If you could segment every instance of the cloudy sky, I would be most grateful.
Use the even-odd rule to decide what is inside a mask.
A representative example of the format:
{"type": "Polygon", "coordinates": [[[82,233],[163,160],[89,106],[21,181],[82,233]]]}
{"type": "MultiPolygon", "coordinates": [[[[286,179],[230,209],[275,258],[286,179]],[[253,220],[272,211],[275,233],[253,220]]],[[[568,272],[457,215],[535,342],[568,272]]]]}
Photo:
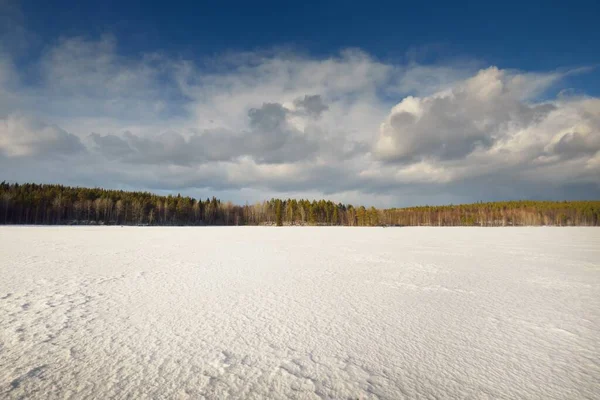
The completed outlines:
{"type": "Polygon", "coordinates": [[[325,6],[310,2],[288,7],[273,3],[208,8],[191,4],[150,9],[134,3],[77,6],[69,1],[46,2],[0,0],[0,181],[43,182],[188,194],[200,198],[212,195],[241,204],[275,196],[321,198],[380,206],[397,206],[514,199],[600,199],[600,52],[593,49],[600,41],[600,31],[593,17],[600,10],[591,2],[559,8],[503,4],[503,11],[472,4],[467,8],[404,9],[383,2],[378,9],[359,9],[333,2],[325,6]]]}

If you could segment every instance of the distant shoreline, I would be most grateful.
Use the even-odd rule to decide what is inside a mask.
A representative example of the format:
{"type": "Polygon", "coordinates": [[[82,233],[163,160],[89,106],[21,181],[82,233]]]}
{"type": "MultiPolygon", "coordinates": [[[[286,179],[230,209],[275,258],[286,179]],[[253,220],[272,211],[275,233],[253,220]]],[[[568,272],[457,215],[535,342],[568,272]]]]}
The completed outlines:
{"type": "Polygon", "coordinates": [[[405,229],[445,229],[460,228],[489,229],[493,228],[500,229],[525,228],[600,228],[600,226],[582,225],[567,225],[563,226],[557,225],[526,225],[504,226],[481,226],[473,225],[469,226],[465,225],[428,226],[424,225],[418,226],[359,226],[331,225],[284,225],[280,226],[274,225],[148,225],[144,226],[132,225],[116,225],[88,224],[89,225],[80,224],[0,224],[0,229],[5,228],[119,228],[188,228],[192,229],[197,228],[201,229],[206,228],[266,228],[270,229],[275,228],[279,229],[283,228],[306,229],[312,228],[335,229],[347,228],[354,229],[376,229],[380,228],[405,229]]]}
{"type": "Polygon", "coordinates": [[[380,209],[333,202],[329,200],[285,199],[272,199],[252,204],[238,205],[212,197],[205,200],[179,195],[161,196],[147,192],[135,192],[44,184],[24,184],[0,182],[0,225],[142,226],[349,226],[392,227],[425,226],[437,227],[458,226],[496,227],[505,226],[600,226],[600,200],[582,201],[540,201],[524,200],[437,206],[424,206],[380,209]]]}

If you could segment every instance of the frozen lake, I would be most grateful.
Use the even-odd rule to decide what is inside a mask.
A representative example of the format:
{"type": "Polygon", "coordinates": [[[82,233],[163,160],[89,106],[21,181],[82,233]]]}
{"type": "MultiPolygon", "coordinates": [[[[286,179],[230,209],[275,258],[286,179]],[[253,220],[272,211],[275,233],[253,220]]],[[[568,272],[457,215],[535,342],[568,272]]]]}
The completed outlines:
{"type": "Polygon", "coordinates": [[[600,394],[600,228],[274,228],[0,227],[0,398],[96,398],[169,399],[280,398],[385,399],[416,398],[489,398],[592,399],[600,394]]]}

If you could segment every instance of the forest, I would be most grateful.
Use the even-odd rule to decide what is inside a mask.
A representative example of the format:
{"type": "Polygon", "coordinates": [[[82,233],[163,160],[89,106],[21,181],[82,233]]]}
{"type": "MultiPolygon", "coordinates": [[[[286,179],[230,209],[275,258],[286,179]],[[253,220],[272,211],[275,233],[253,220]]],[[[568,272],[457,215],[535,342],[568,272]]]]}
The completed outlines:
{"type": "Polygon", "coordinates": [[[600,226],[600,201],[507,201],[439,206],[426,206],[384,209],[331,202],[327,200],[285,199],[273,199],[253,204],[237,205],[230,202],[224,202],[214,197],[203,200],[181,195],[160,196],[152,193],[77,187],[49,184],[24,184],[1,182],[0,187],[0,224],[85,225],[157,225],[161,226],[246,225],[277,225],[409,226],[600,226]]]}

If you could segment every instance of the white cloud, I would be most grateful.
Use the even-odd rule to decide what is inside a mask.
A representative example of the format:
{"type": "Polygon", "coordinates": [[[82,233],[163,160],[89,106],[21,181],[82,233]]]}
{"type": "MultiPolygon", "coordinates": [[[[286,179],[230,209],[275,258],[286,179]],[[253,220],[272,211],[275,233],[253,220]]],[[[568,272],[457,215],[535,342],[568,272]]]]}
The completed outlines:
{"type": "Polygon", "coordinates": [[[529,183],[537,180],[564,187],[576,182],[586,185],[586,193],[599,193],[599,99],[561,97],[540,102],[536,99],[569,72],[520,72],[492,67],[476,72],[474,63],[425,66],[415,64],[393,65],[378,61],[359,50],[349,50],[328,58],[301,56],[289,51],[257,53],[229,54],[201,63],[155,54],[128,56],[120,54],[117,40],[108,34],[95,41],[82,38],[65,38],[46,48],[29,69],[18,70],[7,53],[0,53],[0,163],[7,179],[45,180],[68,183],[134,187],[171,190],[207,190],[273,195],[277,193],[324,194],[340,200],[362,198],[390,206],[435,195],[434,203],[456,198],[456,193],[478,195],[489,179],[513,182],[498,196],[511,196],[522,189],[525,196],[545,195],[529,183]],[[38,80],[22,75],[31,70],[39,72],[38,80]],[[25,169],[22,158],[29,158],[25,169]]]}
{"type": "Polygon", "coordinates": [[[379,157],[386,161],[395,162],[411,162],[415,160],[428,159],[442,160],[462,158],[480,149],[489,149],[497,142],[505,139],[516,131],[537,123],[556,107],[551,104],[528,104],[522,100],[552,80],[535,78],[541,83],[534,84],[525,75],[512,75],[495,67],[491,67],[480,71],[473,77],[456,84],[450,89],[425,97],[407,97],[394,107],[380,129],[380,135],[376,144],[376,150],[379,157]]]}
{"type": "Polygon", "coordinates": [[[74,154],[83,151],[84,148],[78,137],[67,132],[57,126],[49,125],[34,119],[21,116],[11,115],[4,119],[0,119],[0,152],[9,157],[42,156],[54,156],[74,154]]]}
{"type": "Polygon", "coordinates": [[[490,67],[446,90],[424,97],[407,97],[394,107],[382,125],[374,147],[375,155],[385,163],[396,165],[400,171],[409,171],[416,166],[423,166],[415,174],[423,177],[448,182],[470,179],[474,177],[488,177],[503,173],[511,175],[517,184],[532,180],[561,183],[577,180],[597,185],[600,181],[598,171],[593,169],[591,160],[600,149],[600,99],[567,98],[536,103],[533,99],[560,78],[560,74],[523,74],[490,67]]]}

